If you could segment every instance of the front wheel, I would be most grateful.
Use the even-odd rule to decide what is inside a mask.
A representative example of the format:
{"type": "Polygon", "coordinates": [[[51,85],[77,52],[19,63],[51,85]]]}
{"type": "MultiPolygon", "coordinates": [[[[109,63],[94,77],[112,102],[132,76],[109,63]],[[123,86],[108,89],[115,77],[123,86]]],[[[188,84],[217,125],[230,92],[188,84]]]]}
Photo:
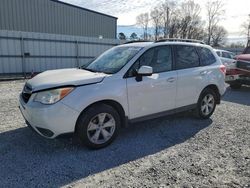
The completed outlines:
{"type": "Polygon", "coordinates": [[[198,101],[197,106],[196,112],[196,116],[201,119],[206,119],[210,118],[214,111],[216,107],[216,96],[215,92],[211,89],[207,88],[201,94],[198,101]]]}
{"type": "Polygon", "coordinates": [[[97,149],[105,147],[111,143],[115,138],[117,135],[120,128],[120,124],[121,124],[119,115],[111,106],[104,104],[99,104],[91,107],[85,112],[81,114],[77,122],[76,133],[81,143],[86,146],[93,149],[97,149]]]}

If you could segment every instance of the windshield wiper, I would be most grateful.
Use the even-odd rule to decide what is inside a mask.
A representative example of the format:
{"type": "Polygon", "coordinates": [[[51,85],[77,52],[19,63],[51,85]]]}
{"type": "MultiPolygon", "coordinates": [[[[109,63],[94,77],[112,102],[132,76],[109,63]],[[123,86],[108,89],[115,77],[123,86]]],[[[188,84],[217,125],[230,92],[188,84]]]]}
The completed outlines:
{"type": "Polygon", "coordinates": [[[99,72],[88,68],[80,67],[81,69],[89,71],[94,73],[99,72]]]}

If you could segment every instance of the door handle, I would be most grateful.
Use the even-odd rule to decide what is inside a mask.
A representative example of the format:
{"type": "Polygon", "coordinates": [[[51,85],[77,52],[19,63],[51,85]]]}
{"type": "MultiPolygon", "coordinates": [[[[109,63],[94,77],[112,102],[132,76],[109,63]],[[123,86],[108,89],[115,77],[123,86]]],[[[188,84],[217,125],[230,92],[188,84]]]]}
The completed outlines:
{"type": "Polygon", "coordinates": [[[175,78],[173,77],[169,78],[168,77],[167,82],[169,82],[171,83],[175,81],[175,78]]]}
{"type": "Polygon", "coordinates": [[[200,74],[201,75],[203,76],[207,74],[207,71],[201,71],[200,74]]]}

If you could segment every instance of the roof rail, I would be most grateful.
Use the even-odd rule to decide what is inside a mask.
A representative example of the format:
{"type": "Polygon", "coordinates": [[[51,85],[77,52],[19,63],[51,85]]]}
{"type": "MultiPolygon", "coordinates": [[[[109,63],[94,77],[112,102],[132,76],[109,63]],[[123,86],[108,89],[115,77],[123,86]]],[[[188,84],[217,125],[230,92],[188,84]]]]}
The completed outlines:
{"type": "Polygon", "coordinates": [[[204,42],[200,40],[190,39],[184,39],[172,38],[168,38],[166,39],[162,39],[155,41],[155,43],[162,42],[168,42],[166,41],[175,42],[188,42],[195,43],[206,44],[204,42]]]}
{"type": "Polygon", "coordinates": [[[122,44],[127,44],[141,42],[151,42],[153,41],[145,40],[131,40],[133,41],[129,41],[122,44]]]}

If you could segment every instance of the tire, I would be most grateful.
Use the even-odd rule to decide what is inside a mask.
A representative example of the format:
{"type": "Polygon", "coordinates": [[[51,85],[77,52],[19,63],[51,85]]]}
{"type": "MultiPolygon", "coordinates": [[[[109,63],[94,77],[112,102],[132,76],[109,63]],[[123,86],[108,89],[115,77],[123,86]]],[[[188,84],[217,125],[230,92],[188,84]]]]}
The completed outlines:
{"type": "Polygon", "coordinates": [[[210,118],[214,111],[216,107],[216,94],[213,89],[207,88],[203,90],[199,98],[195,112],[196,117],[200,119],[206,119],[210,118]]]}
{"type": "Polygon", "coordinates": [[[231,83],[230,85],[231,89],[235,89],[233,90],[240,89],[242,85],[243,84],[238,83],[231,83]]]}
{"type": "Polygon", "coordinates": [[[111,144],[116,137],[120,129],[121,125],[120,115],[118,113],[114,108],[108,105],[104,104],[96,104],[98,105],[94,105],[81,114],[78,119],[76,126],[76,134],[78,138],[81,143],[89,148],[94,149],[98,149],[103,148],[111,144]]]}

